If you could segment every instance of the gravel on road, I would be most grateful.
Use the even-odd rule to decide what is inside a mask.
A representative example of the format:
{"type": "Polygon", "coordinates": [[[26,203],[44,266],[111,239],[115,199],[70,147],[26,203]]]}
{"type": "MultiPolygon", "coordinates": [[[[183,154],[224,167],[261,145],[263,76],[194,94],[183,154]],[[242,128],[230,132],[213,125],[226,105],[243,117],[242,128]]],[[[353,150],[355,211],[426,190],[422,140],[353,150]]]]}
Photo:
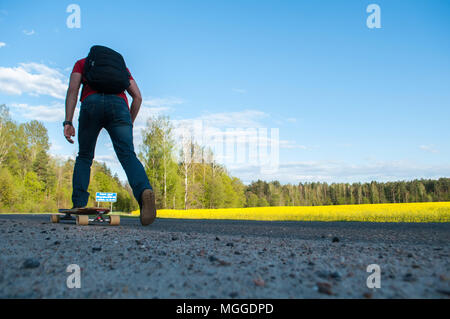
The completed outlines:
{"type": "Polygon", "coordinates": [[[449,259],[450,223],[432,224],[333,222],[267,222],[247,221],[158,219],[151,226],[141,227],[137,218],[122,218],[121,226],[77,226],[73,224],[51,224],[49,215],[0,215],[0,298],[450,298],[450,266],[449,259]],[[370,264],[379,264],[381,288],[367,288],[367,279],[372,273],[366,271],[370,264]],[[67,282],[74,269],[67,266],[75,264],[80,267],[80,288],[68,288],[67,282]]]}

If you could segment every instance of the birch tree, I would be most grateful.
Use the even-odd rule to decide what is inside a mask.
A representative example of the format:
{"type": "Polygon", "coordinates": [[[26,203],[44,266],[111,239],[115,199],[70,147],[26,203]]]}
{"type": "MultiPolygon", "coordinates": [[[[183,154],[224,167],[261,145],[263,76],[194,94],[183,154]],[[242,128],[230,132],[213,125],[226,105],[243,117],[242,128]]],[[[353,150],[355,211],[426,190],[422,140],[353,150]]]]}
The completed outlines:
{"type": "Polygon", "coordinates": [[[4,105],[0,105],[0,166],[1,166],[9,150],[8,141],[9,136],[8,135],[7,123],[9,120],[9,112],[7,107],[3,104],[4,105]]]}

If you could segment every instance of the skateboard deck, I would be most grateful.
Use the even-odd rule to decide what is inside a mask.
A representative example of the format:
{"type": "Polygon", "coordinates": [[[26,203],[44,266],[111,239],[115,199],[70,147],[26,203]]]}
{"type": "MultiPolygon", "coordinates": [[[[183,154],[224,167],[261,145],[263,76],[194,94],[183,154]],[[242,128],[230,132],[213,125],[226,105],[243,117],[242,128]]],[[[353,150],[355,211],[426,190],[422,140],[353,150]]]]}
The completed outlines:
{"type": "Polygon", "coordinates": [[[99,224],[120,225],[120,216],[114,215],[108,215],[110,211],[110,208],[94,207],[85,207],[87,208],[65,209],[58,209],[59,214],[51,214],[51,223],[68,222],[73,222],[75,221],[77,225],[88,225],[90,222],[95,224],[99,224]]]}

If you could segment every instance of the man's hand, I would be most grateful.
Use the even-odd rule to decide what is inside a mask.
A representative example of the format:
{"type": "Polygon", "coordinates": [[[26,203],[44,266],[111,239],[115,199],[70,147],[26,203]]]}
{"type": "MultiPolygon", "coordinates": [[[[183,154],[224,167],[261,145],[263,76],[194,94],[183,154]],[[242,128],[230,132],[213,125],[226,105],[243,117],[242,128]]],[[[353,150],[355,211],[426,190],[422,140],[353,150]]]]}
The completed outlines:
{"type": "Polygon", "coordinates": [[[75,129],[72,125],[66,124],[64,127],[64,135],[66,139],[69,143],[73,144],[74,142],[71,137],[75,136],[75,129]]]}
{"type": "Polygon", "coordinates": [[[130,80],[130,85],[127,89],[127,91],[133,99],[131,104],[130,111],[131,119],[133,125],[136,118],[140,108],[142,102],[142,98],[141,93],[139,89],[135,80],[130,80]]]}
{"type": "MultiPolygon", "coordinates": [[[[69,87],[68,88],[66,98],[66,112],[65,121],[72,121],[74,112],[76,106],[78,93],[81,83],[81,77],[82,77],[81,73],[72,73],[70,77],[69,87]]],[[[64,127],[64,135],[68,142],[73,144],[74,142],[71,137],[75,136],[75,129],[72,125],[66,124],[64,127]]]]}

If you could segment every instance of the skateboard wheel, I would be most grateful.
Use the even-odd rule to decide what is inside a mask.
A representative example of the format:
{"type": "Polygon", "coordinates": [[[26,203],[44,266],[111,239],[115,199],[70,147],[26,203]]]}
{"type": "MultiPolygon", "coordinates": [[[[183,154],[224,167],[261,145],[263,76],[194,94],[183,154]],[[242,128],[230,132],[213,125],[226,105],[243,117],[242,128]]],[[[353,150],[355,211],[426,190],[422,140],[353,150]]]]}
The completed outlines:
{"type": "Polygon", "coordinates": [[[59,223],[60,221],[60,215],[51,215],[51,222],[54,223],[59,223]]]}
{"type": "Polygon", "coordinates": [[[120,216],[115,215],[111,215],[110,218],[110,225],[115,226],[121,225],[120,224],[120,216]]]}
{"type": "Polygon", "coordinates": [[[76,218],[76,224],[79,225],[88,225],[89,221],[89,216],[85,215],[78,215],[76,218]]]}

